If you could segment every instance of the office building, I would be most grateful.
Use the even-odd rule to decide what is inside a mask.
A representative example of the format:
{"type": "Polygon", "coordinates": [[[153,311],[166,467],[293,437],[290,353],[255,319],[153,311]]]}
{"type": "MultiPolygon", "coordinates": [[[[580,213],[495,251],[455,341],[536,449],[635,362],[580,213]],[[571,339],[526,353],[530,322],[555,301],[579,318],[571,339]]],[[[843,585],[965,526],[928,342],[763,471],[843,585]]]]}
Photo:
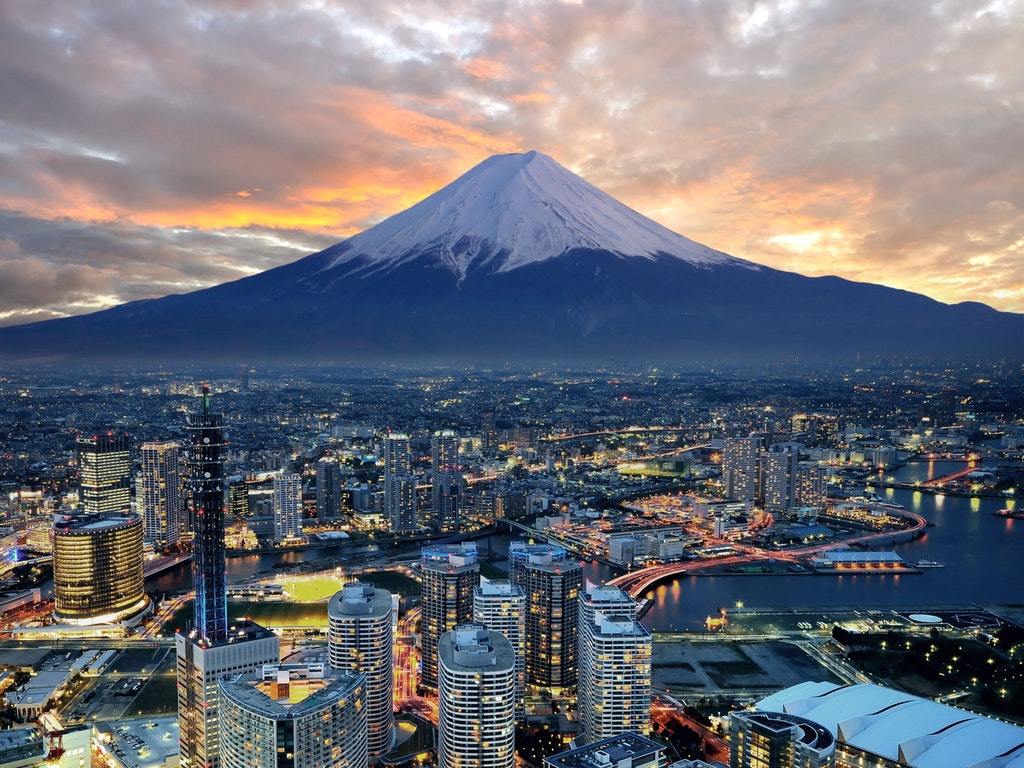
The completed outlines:
{"type": "Polygon", "coordinates": [[[330,671],[322,664],[274,664],[264,666],[259,672],[240,675],[220,682],[221,768],[365,768],[368,764],[364,677],[358,673],[330,671]]]}
{"type": "Polygon", "coordinates": [[[512,645],[515,654],[516,666],[516,709],[517,719],[525,716],[524,698],[525,682],[525,644],[526,598],[522,588],[506,580],[490,580],[482,578],[480,584],[473,589],[473,622],[503,635],[512,645]]]}
{"type": "Polygon", "coordinates": [[[317,462],[316,473],[316,493],[317,515],[318,521],[337,520],[341,515],[343,478],[341,465],[335,458],[322,458],[317,462]]]}
{"type": "Polygon", "coordinates": [[[598,740],[585,746],[552,755],[544,759],[544,768],[661,768],[665,763],[664,756],[665,746],[651,739],[632,732],[626,732],[598,740]]]}
{"type": "Polygon", "coordinates": [[[444,634],[438,644],[439,675],[438,768],[511,768],[515,763],[515,655],[511,643],[502,635],[478,625],[460,625],[444,634]]]}
{"type": "Polygon", "coordinates": [[[933,768],[937,766],[955,766],[959,768],[1016,768],[1024,764],[1024,728],[900,691],[872,684],[841,685],[829,682],[805,682],[778,692],[756,703],[755,710],[770,717],[793,716],[805,720],[826,731],[835,741],[835,768],[933,768]]]}
{"type": "Polygon", "coordinates": [[[393,600],[390,591],[377,588],[372,584],[355,581],[347,584],[331,598],[328,608],[328,644],[330,665],[335,670],[362,674],[365,678],[365,693],[368,751],[370,760],[374,761],[389,750],[394,742],[393,689],[393,600]]]}
{"type": "Polygon", "coordinates": [[[228,484],[228,508],[227,513],[229,518],[237,521],[246,519],[250,516],[249,493],[249,483],[242,479],[235,479],[228,484]]]}
{"type": "Polygon", "coordinates": [[[273,477],[273,507],[275,540],[279,542],[298,539],[302,538],[302,480],[300,474],[291,472],[280,472],[273,477]]]}
{"type": "Polygon", "coordinates": [[[123,433],[107,432],[88,436],[79,437],[76,445],[79,476],[79,496],[82,509],[85,514],[104,514],[125,515],[131,512],[131,474],[130,439],[123,433]]]}
{"type": "Polygon", "coordinates": [[[476,546],[472,541],[451,545],[434,545],[423,548],[421,552],[421,663],[420,684],[428,688],[437,688],[437,643],[443,634],[458,625],[470,622],[472,618],[474,588],[479,582],[479,569],[476,546]]]}
{"type": "Polygon", "coordinates": [[[279,661],[279,643],[276,635],[247,620],[229,627],[227,615],[224,530],[223,450],[225,445],[222,414],[210,412],[209,391],[204,385],[200,410],[189,415],[186,426],[189,436],[187,463],[189,492],[195,528],[192,567],[194,590],[194,623],[189,633],[176,635],[177,694],[179,729],[179,759],[181,768],[220,768],[219,682],[226,677],[254,672],[279,661]]]}
{"type": "Polygon", "coordinates": [[[820,509],[824,507],[827,499],[827,477],[825,468],[811,462],[800,462],[798,466],[796,493],[796,502],[798,507],[820,509]]]}
{"type": "Polygon", "coordinates": [[[764,509],[773,513],[786,513],[798,506],[797,490],[799,455],[797,448],[788,444],[780,444],[761,454],[762,492],[764,509]]]}
{"type": "Polygon", "coordinates": [[[835,740],[827,729],[805,718],[784,713],[756,711],[741,711],[730,714],[729,736],[731,768],[832,768],[835,764],[835,740]]]}
{"type": "Polygon", "coordinates": [[[54,616],[59,623],[79,625],[96,625],[132,622],[149,610],[149,602],[144,590],[143,557],[143,524],[138,516],[81,515],[57,517],[53,529],[53,562],[54,616]]]}
{"type": "Polygon", "coordinates": [[[762,440],[758,436],[725,438],[722,462],[722,479],[726,497],[733,500],[753,503],[758,499],[759,457],[762,440]]]}
{"type": "Polygon", "coordinates": [[[455,433],[449,429],[433,433],[431,444],[432,463],[431,468],[431,495],[433,518],[433,527],[438,530],[455,530],[458,525],[463,481],[459,464],[459,441],[455,433]]]}
{"type": "Polygon", "coordinates": [[[144,523],[145,541],[157,547],[175,546],[186,531],[183,486],[183,465],[179,443],[171,441],[143,443],[140,448],[141,469],[136,482],[136,504],[144,523]]]}
{"type": "Polygon", "coordinates": [[[491,458],[497,455],[499,443],[494,413],[492,412],[486,412],[482,414],[481,427],[481,451],[484,457],[491,458]]]}
{"type": "Polygon", "coordinates": [[[627,731],[646,734],[650,728],[652,638],[649,631],[634,618],[635,613],[621,615],[596,613],[592,621],[581,627],[577,716],[580,726],[579,743],[586,744],[627,731]]]}
{"type": "Polygon", "coordinates": [[[510,580],[522,588],[527,599],[526,640],[526,674],[528,683],[556,689],[570,687],[576,684],[577,604],[582,585],[582,570],[580,564],[560,546],[545,543],[529,544],[523,541],[512,541],[509,546],[510,580]]]}
{"type": "Polygon", "coordinates": [[[384,442],[384,458],[385,462],[384,481],[384,516],[392,532],[409,532],[417,529],[417,500],[416,483],[411,468],[410,444],[408,436],[400,433],[389,433],[384,442]]]}

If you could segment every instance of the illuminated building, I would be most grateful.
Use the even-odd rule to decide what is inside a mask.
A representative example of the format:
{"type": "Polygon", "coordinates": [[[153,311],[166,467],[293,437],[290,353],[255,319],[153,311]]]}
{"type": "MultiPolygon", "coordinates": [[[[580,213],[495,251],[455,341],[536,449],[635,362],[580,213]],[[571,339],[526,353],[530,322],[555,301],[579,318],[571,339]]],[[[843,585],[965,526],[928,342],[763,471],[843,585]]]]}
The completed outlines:
{"type": "Polygon", "coordinates": [[[298,473],[286,472],[280,472],[273,477],[273,508],[275,540],[281,541],[298,539],[302,537],[302,482],[301,477],[298,473]]]}
{"type": "Polygon", "coordinates": [[[367,732],[364,679],[361,674],[327,671],[323,664],[270,664],[255,672],[220,681],[221,768],[364,768],[368,765],[367,732]]]}
{"type": "Polygon", "coordinates": [[[502,634],[474,624],[463,624],[445,633],[438,642],[439,675],[438,768],[511,768],[515,763],[515,655],[512,645],[502,634]]]}
{"type": "MultiPolygon", "coordinates": [[[[1014,768],[1024,763],[1024,728],[945,704],[874,684],[841,685],[836,683],[808,681],[780,691],[757,702],[755,711],[730,714],[730,732],[744,730],[744,721],[758,714],[771,721],[790,718],[800,723],[807,742],[812,734],[819,735],[822,731],[834,740],[835,768],[933,768],[937,766],[955,766],[959,768],[1014,768]]],[[[816,764],[782,762],[782,766],[816,764]]],[[[819,738],[823,744],[828,740],[822,734],[819,738]]],[[[793,739],[799,738],[800,734],[792,732],[793,739]]],[[[751,762],[739,765],[763,765],[751,762]]]]}
{"type": "Polygon", "coordinates": [[[209,411],[209,390],[204,386],[200,410],[189,415],[187,425],[189,435],[188,478],[195,530],[192,566],[193,581],[195,585],[194,624],[189,632],[176,634],[178,723],[180,768],[220,768],[219,682],[226,677],[254,672],[279,659],[279,643],[276,635],[251,622],[244,621],[232,626],[228,625],[225,565],[223,469],[223,416],[209,411]]]}
{"type": "Polygon", "coordinates": [[[130,486],[131,478],[130,441],[127,434],[109,432],[77,438],[77,456],[79,475],[79,493],[84,514],[128,514],[130,510],[130,486]]]}
{"type": "Polygon", "coordinates": [[[459,439],[452,430],[445,430],[433,433],[431,447],[432,459],[431,476],[432,480],[431,495],[433,515],[433,527],[439,530],[451,530],[457,527],[460,509],[460,500],[463,479],[459,471],[459,439]]]}
{"type": "Polygon", "coordinates": [[[481,583],[473,590],[473,622],[481,625],[487,629],[501,633],[512,644],[516,661],[516,708],[517,718],[525,715],[523,696],[525,685],[525,634],[526,598],[522,588],[506,580],[490,580],[481,578],[481,583]]]}
{"type": "Polygon", "coordinates": [[[341,516],[342,493],[342,477],[341,466],[335,458],[322,458],[317,462],[316,473],[316,493],[317,515],[318,520],[331,520],[336,519],[341,516]]]}
{"type": "Polygon", "coordinates": [[[145,541],[159,547],[176,545],[185,530],[182,479],[182,464],[180,446],[177,442],[144,442],[140,448],[141,471],[137,479],[136,499],[145,527],[145,541]]]}
{"type": "Polygon", "coordinates": [[[119,623],[139,616],[150,607],[144,589],[143,564],[143,523],[137,516],[80,515],[58,518],[53,527],[53,570],[55,603],[54,616],[58,622],[77,625],[93,625],[119,623]]]}
{"type": "Polygon", "coordinates": [[[736,768],[830,768],[835,765],[835,740],[829,731],[816,723],[801,717],[783,713],[755,711],[743,711],[730,714],[729,738],[731,749],[731,767],[736,768]]]}
{"type": "Polygon", "coordinates": [[[328,641],[330,665],[335,670],[361,673],[365,678],[365,695],[369,759],[374,760],[388,751],[394,744],[392,595],[389,591],[356,581],[347,584],[331,598],[328,608],[328,641]]]}
{"type": "Polygon", "coordinates": [[[582,570],[579,562],[569,556],[564,547],[548,544],[529,544],[523,541],[512,541],[509,546],[510,580],[522,588],[527,601],[526,636],[526,675],[529,683],[556,689],[574,686],[576,681],[577,604],[582,585],[582,570]]]}
{"type": "Polygon", "coordinates": [[[754,502],[758,494],[758,463],[761,441],[759,437],[749,437],[725,438],[722,465],[722,478],[727,498],[739,501],[754,502]]]}
{"type": "Polygon", "coordinates": [[[409,439],[407,435],[396,433],[389,433],[385,440],[384,445],[385,470],[384,475],[384,515],[392,532],[409,532],[417,529],[417,499],[415,478],[412,474],[409,439]]]}
{"type": "Polygon", "coordinates": [[[664,765],[664,745],[636,733],[624,732],[574,749],[552,755],[544,759],[544,768],[613,768],[659,768],[664,765]]]}
{"type": "Polygon", "coordinates": [[[798,469],[796,491],[796,502],[798,506],[803,507],[821,508],[825,506],[827,495],[827,481],[825,469],[812,462],[799,462],[798,469]]]}
{"type": "Polygon", "coordinates": [[[436,688],[438,679],[437,664],[437,643],[443,634],[458,625],[470,622],[472,617],[474,587],[479,583],[479,569],[476,546],[472,541],[451,545],[435,545],[424,547],[421,552],[421,667],[420,684],[428,688],[436,688]]]}
{"type": "Polygon", "coordinates": [[[652,637],[649,631],[635,619],[635,611],[619,615],[598,612],[580,630],[582,637],[580,644],[577,717],[580,724],[579,742],[585,744],[627,731],[646,734],[650,729],[652,637]]]}
{"type": "Polygon", "coordinates": [[[786,513],[798,505],[797,490],[799,455],[796,446],[783,444],[761,454],[763,506],[767,511],[777,513],[786,513]]]}

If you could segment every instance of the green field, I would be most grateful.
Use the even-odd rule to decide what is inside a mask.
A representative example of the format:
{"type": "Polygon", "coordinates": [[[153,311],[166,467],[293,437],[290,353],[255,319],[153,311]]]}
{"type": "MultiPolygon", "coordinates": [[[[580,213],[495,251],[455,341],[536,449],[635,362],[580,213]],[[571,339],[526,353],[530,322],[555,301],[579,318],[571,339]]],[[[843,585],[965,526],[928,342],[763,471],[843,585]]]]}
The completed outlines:
{"type": "Polygon", "coordinates": [[[293,601],[301,603],[321,602],[327,600],[335,594],[342,587],[342,580],[337,577],[328,575],[309,577],[290,577],[276,580],[284,589],[293,601]]]}

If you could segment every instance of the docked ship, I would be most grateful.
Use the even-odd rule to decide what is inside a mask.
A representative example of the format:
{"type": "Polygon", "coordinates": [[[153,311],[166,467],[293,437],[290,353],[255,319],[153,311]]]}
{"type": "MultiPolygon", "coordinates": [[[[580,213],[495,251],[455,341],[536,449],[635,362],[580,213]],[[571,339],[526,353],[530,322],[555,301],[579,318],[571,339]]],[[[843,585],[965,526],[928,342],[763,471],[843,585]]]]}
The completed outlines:
{"type": "Polygon", "coordinates": [[[1009,519],[1019,519],[1024,520],[1024,510],[1016,510],[1009,508],[1005,508],[1000,510],[992,512],[992,515],[1009,519]]]}

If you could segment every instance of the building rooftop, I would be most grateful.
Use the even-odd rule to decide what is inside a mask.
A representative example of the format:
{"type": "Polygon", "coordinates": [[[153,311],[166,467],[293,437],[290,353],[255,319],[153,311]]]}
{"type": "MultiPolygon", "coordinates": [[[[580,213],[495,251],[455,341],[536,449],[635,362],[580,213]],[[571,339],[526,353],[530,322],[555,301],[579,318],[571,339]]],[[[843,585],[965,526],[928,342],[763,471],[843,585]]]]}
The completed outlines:
{"type": "MultiPolygon", "coordinates": [[[[245,619],[234,623],[229,626],[226,640],[224,644],[230,644],[274,637],[274,633],[258,624],[249,620],[245,619]]],[[[197,631],[193,629],[187,636],[191,641],[204,647],[210,647],[208,643],[199,638],[197,631]]]]}
{"type": "Polygon", "coordinates": [[[867,684],[843,686],[825,682],[805,682],[774,694],[756,703],[757,710],[790,713],[809,719],[828,729],[840,741],[872,754],[899,761],[916,768],[1024,768],[1024,728],[974,714],[967,711],[880,686],[867,684]]]}
{"type": "Polygon", "coordinates": [[[475,593],[482,596],[507,597],[524,596],[523,590],[520,586],[513,584],[508,579],[496,580],[490,580],[482,577],[479,585],[473,588],[475,593]]]}
{"type": "Polygon", "coordinates": [[[579,748],[555,754],[545,759],[545,768],[640,768],[644,766],[657,764],[665,748],[662,744],[635,733],[627,732],[600,740],[579,748]]]}
{"type": "Polygon", "coordinates": [[[432,545],[421,548],[421,563],[423,567],[459,567],[476,565],[478,557],[477,548],[475,542],[463,542],[456,544],[432,545]]]}
{"type": "Polygon", "coordinates": [[[731,717],[746,721],[757,725],[760,729],[776,733],[792,733],[800,743],[822,754],[830,754],[834,751],[835,737],[827,728],[809,719],[783,712],[765,711],[758,711],[734,712],[731,717]]]}
{"type": "Polygon", "coordinates": [[[18,761],[35,756],[42,757],[47,753],[41,735],[35,727],[26,726],[13,728],[8,730],[0,731],[0,760],[5,763],[18,761]]]}
{"type": "Polygon", "coordinates": [[[88,515],[62,516],[55,519],[54,526],[55,532],[62,534],[89,533],[105,530],[111,530],[139,522],[140,518],[134,515],[111,515],[91,514],[88,515]]]}
{"type": "Polygon", "coordinates": [[[232,680],[221,682],[221,693],[246,709],[274,719],[292,719],[313,714],[343,697],[351,695],[354,688],[363,684],[365,677],[361,674],[326,669],[323,664],[277,664],[265,665],[260,673],[239,676],[232,680]]]}
{"type": "Polygon", "coordinates": [[[500,633],[488,630],[480,624],[462,624],[443,634],[438,643],[438,657],[446,668],[463,671],[476,671],[484,668],[515,669],[515,654],[511,643],[500,633]]]}
{"type": "Polygon", "coordinates": [[[374,584],[365,582],[354,581],[344,585],[330,600],[328,610],[329,616],[377,616],[390,615],[392,608],[392,594],[386,590],[376,588],[374,584]]]}
{"type": "Polygon", "coordinates": [[[178,755],[179,727],[177,715],[151,717],[109,722],[96,722],[95,727],[98,737],[97,742],[108,763],[119,768],[162,768],[178,755]]]}

